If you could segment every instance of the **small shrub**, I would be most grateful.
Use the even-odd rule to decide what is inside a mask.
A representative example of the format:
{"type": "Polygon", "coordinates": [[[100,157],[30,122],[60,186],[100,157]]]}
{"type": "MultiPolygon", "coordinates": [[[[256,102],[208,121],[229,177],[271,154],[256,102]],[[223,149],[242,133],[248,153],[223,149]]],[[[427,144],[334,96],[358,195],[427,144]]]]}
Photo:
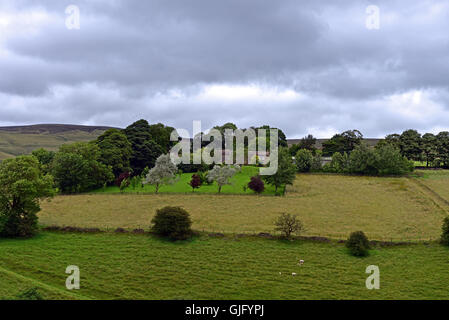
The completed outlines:
{"type": "Polygon", "coordinates": [[[275,222],[275,231],[279,231],[288,239],[290,238],[292,234],[296,234],[299,235],[304,229],[302,222],[297,218],[297,215],[293,215],[285,213],[282,213],[275,222]]]}
{"type": "Polygon", "coordinates": [[[357,231],[352,233],[351,233],[349,238],[346,243],[346,246],[349,250],[352,255],[357,256],[364,256],[368,255],[368,251],[370,248],[369,242],[365,234],[361,231],[357,231]]]}
{"type": "Polygon", "coordinates": [[[449,217],[446,217],[444,220],[442,228],[441,243],[444,245],[449,246],[449,217]]]}
{"type": "Polygon", "coordinates": [[[138,176],[133,176],[135,177],[131,178],[130,183],[131,186],[134,191],[137,187],[138,187],[141,182],[142,179],[138,176]]]}
{"type": "Polygon", "coordinates": [[[33,288],[28,289],[21,293],[17,295],[17,299],[22,300],[44,300],[42,296],[38,291],[37,287],[33,287],[33,288]]]}
{"type": "Polygon", "coordinates": [[[194,192],[195,189],[200,187],[202,183],[201,178],[198,174],[194,174],[193,176],[192,174],[191,182],[190,180],[189,184],[192,188],[192,192],[194,192]]]}
{"type": "Polygon", "coordinates": [[[265,187],[264,188],[264,183],[260,177],[258,176],[253,176],[255,177],[251,177],[249,184],[248,182],[248,187],[254,192],[259,194],[263,192],[265,187]]]}
{"type": "Polygon", "coordinates": [[[184,240],[189,238],[192,234],[191,226],[192,222],[189,213],[181,207],[173,207],[168,206],[157,210],[155,216],[152,220],[152,226],[151,231],[159,236],[168,238],[172,240],[184,240]]]}
{"type": "Polygon", "coordinates": [[[129,179],[126,179],[122,180],[122,181],[120,185],[120,191],[123,192],[125,188],[126,189],[130,184],[130,180],[129,179]]]}

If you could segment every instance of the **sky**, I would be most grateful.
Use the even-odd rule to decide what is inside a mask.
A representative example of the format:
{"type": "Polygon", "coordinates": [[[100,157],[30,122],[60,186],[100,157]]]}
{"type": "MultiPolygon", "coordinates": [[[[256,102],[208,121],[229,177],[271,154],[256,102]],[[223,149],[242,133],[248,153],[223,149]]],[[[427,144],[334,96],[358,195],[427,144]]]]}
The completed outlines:
{"type": "Polygon", "coordinates": [[[289,0],[63,0],[0,0],[0,126],[46,123],[62,123],[124,127],[141,118],[153,123],[161,122],[176,128],[192,129],[192,121],[201,120],[203,129],[233,121],[240,128],[265,125],[281,128],[289,138],[299,138],[311,133],[321,139],[349,129],[358,129],[367,137],[376,138],[414,128],[422,133],[449,130],[449,1],[445,0],[347,0],[311,1],[289,0]]]}

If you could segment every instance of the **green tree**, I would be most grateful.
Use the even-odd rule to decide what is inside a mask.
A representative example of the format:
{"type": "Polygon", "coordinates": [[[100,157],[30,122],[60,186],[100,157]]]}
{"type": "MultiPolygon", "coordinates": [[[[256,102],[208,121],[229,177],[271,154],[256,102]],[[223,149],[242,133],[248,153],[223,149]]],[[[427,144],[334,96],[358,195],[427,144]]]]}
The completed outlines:
{"type": "Polygon", "coordinates": [[[55,151],[50,151],[43,148],[40,148],[33,151],[32,150],[32,155],[36,157],[40,163],[42,172],[45,174],[49,173],[51,164],[53,160],[55,155],[55,151]]]}
{"type": "Polygon", "coordinates": [[[438,158],[440,162],[442,162],[443,166],[447,168],[449,167],[449,132],[445,131],[441,132],[437,135],[437,142],[438,140],[437,148],[438,158]]]}
{"type": "Polygon", "coordinates": [[[156,142],[153,139],[150,126],[146,120],[141,119],[132,124],[125,129],[124,130],[128,140],[131,144],[132,148],[132,155],[130,159],[130,165],[134,176],[135,175],[140,175],[146,166],[147,167],[152,168],[155,164],[157,158],[164,153],[164,149],[156,142]]]}
{"type": "Polygon", "coordinates": [[[176,142],[174,142],[170,141],[170,138],[172,131],[176,130],[172,127],[163,125],[162,123],[156,123],[158,124],[153,124],[149,126],[149,132],[151,137],[157,144],[161,146],[163,153],[169,153],[170,149],[176,142]]]}
{"type": "Polygon", "coordinates": [[[306,149],[301,149],[296,153],[295,157],[295,161],[297,168],[298,172],[309,172],[311,169],[313,165],[314,157],[311,151],[306,149]]]}
{"type": "Polygon", "coordinates": [[[376,161],[375,165],[378,175],[402,175],[413,171],[414,167],[413,162],[409,160],[405,157],[401,155],[399,149],[390,144],[388,144],[376,149],[375,152],[376,161]]]}
{"type": "Polygon", "coordinates": [[[52,174],[59,189],[63,193],[75,193],[89,191],[102,186],[113,181],[114,177],[111,167],[100,162],[100,151],[98,146],[94,143],[78,142],[61,146],[59,150],[56,154],[52,164],[52,174]]]}
{"type": "Polygon", "coordinates": [[[388,135],[375,146],[377,147],[375,148],[380,147],[386,144],[391,145],[399,149],[400,149],[400,135],[398,134],[390,134],[388,135]]]}
{"type": "Polygon", "coordinates": [[[349,130],[339,134],[334,135],[330,140],[323,142],[323,155],[328,156],[332,155],[337,152],[341,153],[341,154],[345,153],[349,153],[358,145],[360,145],[363,140],[363,136],[361,132],[357,130],[349,130]]]}
{"type": "Polygon", "coordinates": [[[422,159],[422,146],[421,135],[415,130],[410,129],[405,131],[401,134],[399,140],[399,144],[402,155],[406,157],[410,160],[419,161],[422,159]]]}
{"type": "Polygon", "coordinates": [[[366,145],[367,144],[362,143],[362,144],[358,146],[353,150],[349,156],[349,172],[359,174],[369,174],[373,175],[377,174],[376,163],[376,156],[373,150],[366,145]]]}
{"type": "Polygon", "coordinates": [[[275,186],[275,192],[277,193],[279,187],[293,184],[296,177],[296,172],[297,170],[287,149],[285,148],[280,148],[278,155],[278,168],[276,174],[263,176],[263,180],[267,183],[275,186]]]}
{"type": "Polygon", "coordinates": [[[53,181],[51,176],[42,174],[38,160],[33,156],[21,156],[19,157],[5,160],[0,163],[0,235],[6,237],[29,237],[35,235],[37,231],[37,225],[38,219],[37,214],[40,210],[40,200],[47,198],[51,198],[54,194],[53,181]]]}
{"type": "Polygon", "coordinates": [[[335,152],[332,156],[331,162],[328,164],[324,166],[324,170],[327,171],[337,173],[348,173],[349,171],[349,156],[346,152],[342,154],[338,152],[335,152]]]}
{"type": "Polygon", "coordinates": [[[429,167],[429,164],[432,164],[436,158],[438,153],[438,147],[437,140],[436,136],[430,133],[427,133],[422,136],[422,149],[426,163],[426,167],[429,167]]]}
{"type": "Polygon", "coordinates": [[[315,145],[317,139],[310,134],[301,139],[299,143],[299,148],[302,149],[306,149],[312,152],[313,153],[315,153],[316,149],[315,145]]]}
{"type": "Polygon", "coordinates": [[[128,140],[126,136],[121,130],[115,129],[109,129],[97,138],[96,143],[98,145],[100,152],[100,161],[104,164],[111,167],[114,174],[117,178],[122,172],[128,172],[131,170],[130,165],[130,160],[132,153],[132,149],[131,144],[128,140]]]}
{"type": "Polygon", "coordinates": [[[267,150],[269,150],[270,146],[270,129],[274,129],[278,130],[278,146],[287,148],[288,146],[286,136],[282,130],[274,127],[270,127],[269,125],[265,125],[258,128],[256,129],[265,129],[266,131],[266,138],[267,150]]]}

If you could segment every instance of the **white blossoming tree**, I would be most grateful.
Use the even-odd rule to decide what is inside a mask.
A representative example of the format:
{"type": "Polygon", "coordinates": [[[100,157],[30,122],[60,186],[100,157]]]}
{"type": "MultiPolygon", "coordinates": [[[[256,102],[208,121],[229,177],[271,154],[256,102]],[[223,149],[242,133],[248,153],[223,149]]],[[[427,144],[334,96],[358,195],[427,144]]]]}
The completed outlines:
{"type": "Polygon", "coordinates": [[[172,162],[169,154],[165,154],[158,157],[156,161],[155,165],[148,173],[145,178],[145,184],[155,185],[155,192],[158,193],[160,186],[164,184],[173,184],[176,180],[176,175],[178,170],[176,165],[172,162]]]}
{"type": "Polygon", "coordinates": [[[230,183],[231,185],[230,180],[236,173],[240,171],[240,167],[237,165],[227,165],[223,166],[215,165],[213,169],[208,172],[207,177],[208,180],[217,182],[218,188],[218,193],[221,193],[221,190],[224,185],[229,185],[230,183]]]}

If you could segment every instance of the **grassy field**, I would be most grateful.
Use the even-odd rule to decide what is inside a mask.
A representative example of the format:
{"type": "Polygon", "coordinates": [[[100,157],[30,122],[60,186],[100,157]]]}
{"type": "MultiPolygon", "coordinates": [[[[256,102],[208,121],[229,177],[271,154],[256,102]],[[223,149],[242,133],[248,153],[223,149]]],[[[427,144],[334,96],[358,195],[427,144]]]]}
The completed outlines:
{"type": "Polygon", "coordinates": [[[449,249],[435,244],[374,249],[367,258],[356,258],[349,255],[343,245],[334,243],[290,242],[275,240],[244,238],[226,238],[222,239],[200,238],[185,243],[172,243],[155,239],[147,235],[118,234],[63,234],[46,232],[33,239],[25,240],[0,240],[0,298],[12,299],[25,288],[37,286],[45,298],[110,299],[448,299],[449,267],[449,249]],[[68,265],[76,265],[80,268],[81,280],[81,289],[72,291],[65,290],[65,270],[68,265]],[[365,286],[366,267],[373,264],[380,267],[380,290],[367,290],[365,286]],[[305,265],[298,266],[298,259],[305,259],[305,265]],[[292,276],[292,272],[298,273],[296,277],[292,276]]]}
{"type": "Polygon", "coordinates": [[[422,177],[418,179],[419,181],[436,193],[445,200],[449,202],[449,170],[420,170],[416,172],[422,177]]]}
{"type": "Polygon", "coordinates": [[[194,223],[193,227],[198,230],[232,233],[246,233],[273,232],[273,221],[282,212],[298,214],[306,228],[305,235],[325,236],[337,239],[346,238],[351,231],[362,230],[372,239],[383,240],[424,240],[435,239],[440,236],[442,220],[447,213],[412,179],[402,178],[369,177],[301,174],[283,197],[248,195],[184,194],[122,194],[97,194],[66,196],[58,196],[51,201],[42,203],[43,210],[39,215],[41,224],[50,225],[109,228],[148,228],[156,209],[168,205],[182,206],[190,212],[194,223]]]}
{"type": "MultiPolygon", "coordinates": [[[[244,185],[246,187],[252,176],[256,176],[259,172],[259,168],[250,166],[244,166],[241,171],[236,174],[230,181],[232,185],[226,185],[222,187],[221,193],[226,194],[254,194],[254,192],[248,188],[244,191],[244,185]]],[[[189,184],[191,178],[194,173],[185,173],[177,177],[179,179],[174,183],[170,185],[164,185],[159,188],[159,193],[192,193],[192,189],[189,184]]],[[[134,189],[131,187],[124,189],[122,193],[155,193],[155,186],[149,185],[144,185],[144,187],[139,186],[134,189]]],[[[210,194],[214,194],[218,193],[218,186],[215,181],[213,184],[209,185],[205,184],[195,190],[195,193],[210,194]]],[[[96,190],[90,193],[101,193],[105,194],[112,193],[121,193],[119,187],[115,186],[111,186],[96,190]]],[[[270,185],[265,185],[264,195],[275,195],[275,188],[270,185]]],[[[281,188],[277,191],[282,192],[282,188],[281,188]]]]}

